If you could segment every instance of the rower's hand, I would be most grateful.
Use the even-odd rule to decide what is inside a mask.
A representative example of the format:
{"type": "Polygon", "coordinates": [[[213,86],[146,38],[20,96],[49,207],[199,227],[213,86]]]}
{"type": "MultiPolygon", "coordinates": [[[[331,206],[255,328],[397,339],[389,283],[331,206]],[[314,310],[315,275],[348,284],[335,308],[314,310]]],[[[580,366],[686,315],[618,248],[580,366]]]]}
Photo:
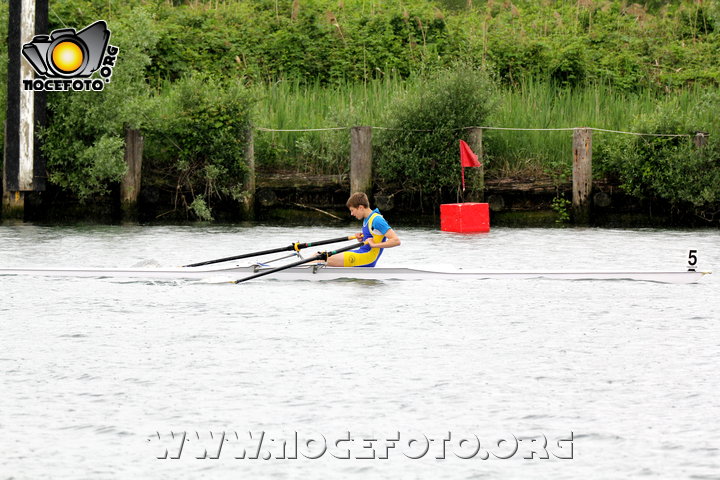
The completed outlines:
{"type": "Polygon", "coordinates": [[[357,233],[355,234],[355,238],[358,240],[363,240],[364,235],[363,235],[362,231],[361,233],[357,233]]]}
{"type": "Polygon", "coordinates": [[[366,240],[364,243],[372,248],[377,248],[379,244],[377,243],[371,238],[371,239],[366,240]]]}

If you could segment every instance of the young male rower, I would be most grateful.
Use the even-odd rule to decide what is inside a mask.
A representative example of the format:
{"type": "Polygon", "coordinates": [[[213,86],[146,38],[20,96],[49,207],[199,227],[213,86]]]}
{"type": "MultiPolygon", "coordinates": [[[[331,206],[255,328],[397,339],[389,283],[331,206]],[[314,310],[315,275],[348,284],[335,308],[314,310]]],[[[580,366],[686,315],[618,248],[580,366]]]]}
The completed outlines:
{"type": "Polygon", "coordinates": [[[397,235],[380,213],[378,209],[371,209],[367,194],[358,192],[351,195],[346,204],[352,216],[363,221],[362,232],[357,234],[357,238],[366,241],[366,244],[356,249],[334,255],[328,258],[327,265],[334,267],[374,267],[385,248],[400,246],[401,242],[397,235]]]}

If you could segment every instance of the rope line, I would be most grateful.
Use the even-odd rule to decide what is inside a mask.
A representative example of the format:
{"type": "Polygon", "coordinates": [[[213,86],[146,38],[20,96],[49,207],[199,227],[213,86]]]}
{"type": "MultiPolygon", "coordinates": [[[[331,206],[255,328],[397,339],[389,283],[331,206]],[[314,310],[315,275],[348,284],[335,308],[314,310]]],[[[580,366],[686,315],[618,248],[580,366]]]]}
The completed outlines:
{"type": "Polygon", "coordinates": [[[435,130],[425,129],[407,129],[388,127],[370,127],[373,129],[385,130],[396,131],[418,132],[431,132],[435,130]]]}
{"type": "Polygon", "coordinates": [[[644,133],[628,132],[611,130],[596,128],[591,129],[601,132],[605,132],[623,134],[641,136],[667,137],[694,137],[694,135],[686,134],[660,134],[644,133]]]}
{"type": "MultiPolygon", "coordinates": [[[[274,132],[294,132],[317,131],[321,131],[342,130],[346,130],[352,127],[330,127],[326,128],[306,129],[272,129],[260,127],[255,127],[255,129],[259,131],[274,132]]],[[[371,127],[374,128],[376,127],[371,127]]]]}
{"type": "Polygon", "coordinates": [[[480,127],[476,126],[470,127],[464,127],[457,130],[464,130],[478,128],[482,130],[502,130],[525,131],[569,131],[577,129],[572,127],[558,128],[526,128],[504,127],[488,127],[484,126],[480,127]]]}
{"type": "MultiPolygon", "coordinates": [[[[474,129],[489,130],[520,131],[572,131],[580,128],[584,128],[595,131],[602,132],[640,136],[661,137],[686,137],[691,138],[695,135],[687,134],[664,134],[648,133],[630,132],[590,127],[575,127],[553,128],[527,128],[505,127],[473,126],[454,129],[454,131],[474,129]]],[[[255,130],[267,132],[303,132],[326,131],[348,130],[353,127],[334,127],[307,129],[273,129],[262,127],[255,127],[255,130]]],[[[407,129],[387,127],[372,126],[369,128],[380,130],[385,130],[415,132],[431,132],[434,130],[411,129],[407,129]]]]}

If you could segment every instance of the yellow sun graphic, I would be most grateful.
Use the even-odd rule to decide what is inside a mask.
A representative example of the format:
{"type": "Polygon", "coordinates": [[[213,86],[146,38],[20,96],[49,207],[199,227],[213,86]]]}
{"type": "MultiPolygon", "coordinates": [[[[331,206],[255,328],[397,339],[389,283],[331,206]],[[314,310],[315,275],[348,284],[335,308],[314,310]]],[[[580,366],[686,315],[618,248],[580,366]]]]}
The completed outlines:
{"type": "Polygon", "coordinates": [[[54,65],[61,70],[68,73],[73,72],[79,68],[83,62],[83,53],[79,46],[73,42],[65,41],[56,45],[52,53],[52,60],[54,65]]]}

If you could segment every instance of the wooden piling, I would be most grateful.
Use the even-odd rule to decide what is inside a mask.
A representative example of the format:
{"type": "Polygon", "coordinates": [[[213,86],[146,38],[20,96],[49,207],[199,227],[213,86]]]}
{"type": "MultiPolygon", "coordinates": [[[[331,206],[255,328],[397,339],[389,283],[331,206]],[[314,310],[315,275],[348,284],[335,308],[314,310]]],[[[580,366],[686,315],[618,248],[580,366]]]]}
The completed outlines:
{"type": "Polygon", "coordinates": [[[249,126],[246,131],[246,139],[244,156],[245,158],[245,164],[247,169],[243,181],[243,193],[240,202],[240,209],[243,218],[250,220],[254,219],[254,209],[256,189],[256,177],[254,151],[254,136],[252,126],[249,126]]]}
{"type": "Polygon", "coordinates": [[[38,35],[46,35],[48,23],[48,0],[14,0],[8,2],[6,39],[7,65],[6,81],[7,95],[3,107],[6,111],[4,142],[1,213],[3,218],[23,219],[25,214],[25,206],[26,192],[41,191],[45,190],[45,158],[40,153],[40,142],[37,135],[37,127],[45,125],[45,93],[23,88],[23,81],[35,78],[34,71],[30,63],[22,61],[21,46],[38,35]]]}
{"type": "Polygon", "coordinates": [[[470,202],[484,202],[484,175],[483,152],[483,129],[475,127],[469,130],[468,144],[472,150],[478,157],[478,159],[481,163],[480,167],[469,168],[465,170],[467,185],[467,189],[464,196],[464,200],[470,202]]]}
{"type": "Polygon", "coordinates": [[[369,195],[372,190],[372,132],[371,127],[365,126],[351,127],[350,154],[350,189],[351,193],[358,192],[363,192],[369,195]]]}
{"type": "Polygon", "coordinates": [[[693,140],[694,143],[697,148],[701,148],[707,145],[707,140],[709,133],[707,132],[697,131],[693,140]]]}
{"type": "Polygon", "coordinates": [[[11,191],[7,192],[3,192],[2,199],[2,211],[0,217],[4,220],[23,220],[24,216],[25,192],[19,191],[11,191]]]}
{"type": "Polygon", "coordinates": [[[139,130],[126,128],[125,135],[125,154],[124,156],[127,167],[127,171],[120,184],[121,206],[123,215],[126,219],[137,217],[137,202],[141,185],[141,179],[142,161],[144,145],[144,139],[139,130]]]}
{"type": "Polygon", "coordinates": [[[575,223],[588,223],[590,219],[590,199],[592,188],[592,129],[588,128],[577,128],[573,130],[573,197],[572,201],[573,211],[573,219],[575,223]]]}

